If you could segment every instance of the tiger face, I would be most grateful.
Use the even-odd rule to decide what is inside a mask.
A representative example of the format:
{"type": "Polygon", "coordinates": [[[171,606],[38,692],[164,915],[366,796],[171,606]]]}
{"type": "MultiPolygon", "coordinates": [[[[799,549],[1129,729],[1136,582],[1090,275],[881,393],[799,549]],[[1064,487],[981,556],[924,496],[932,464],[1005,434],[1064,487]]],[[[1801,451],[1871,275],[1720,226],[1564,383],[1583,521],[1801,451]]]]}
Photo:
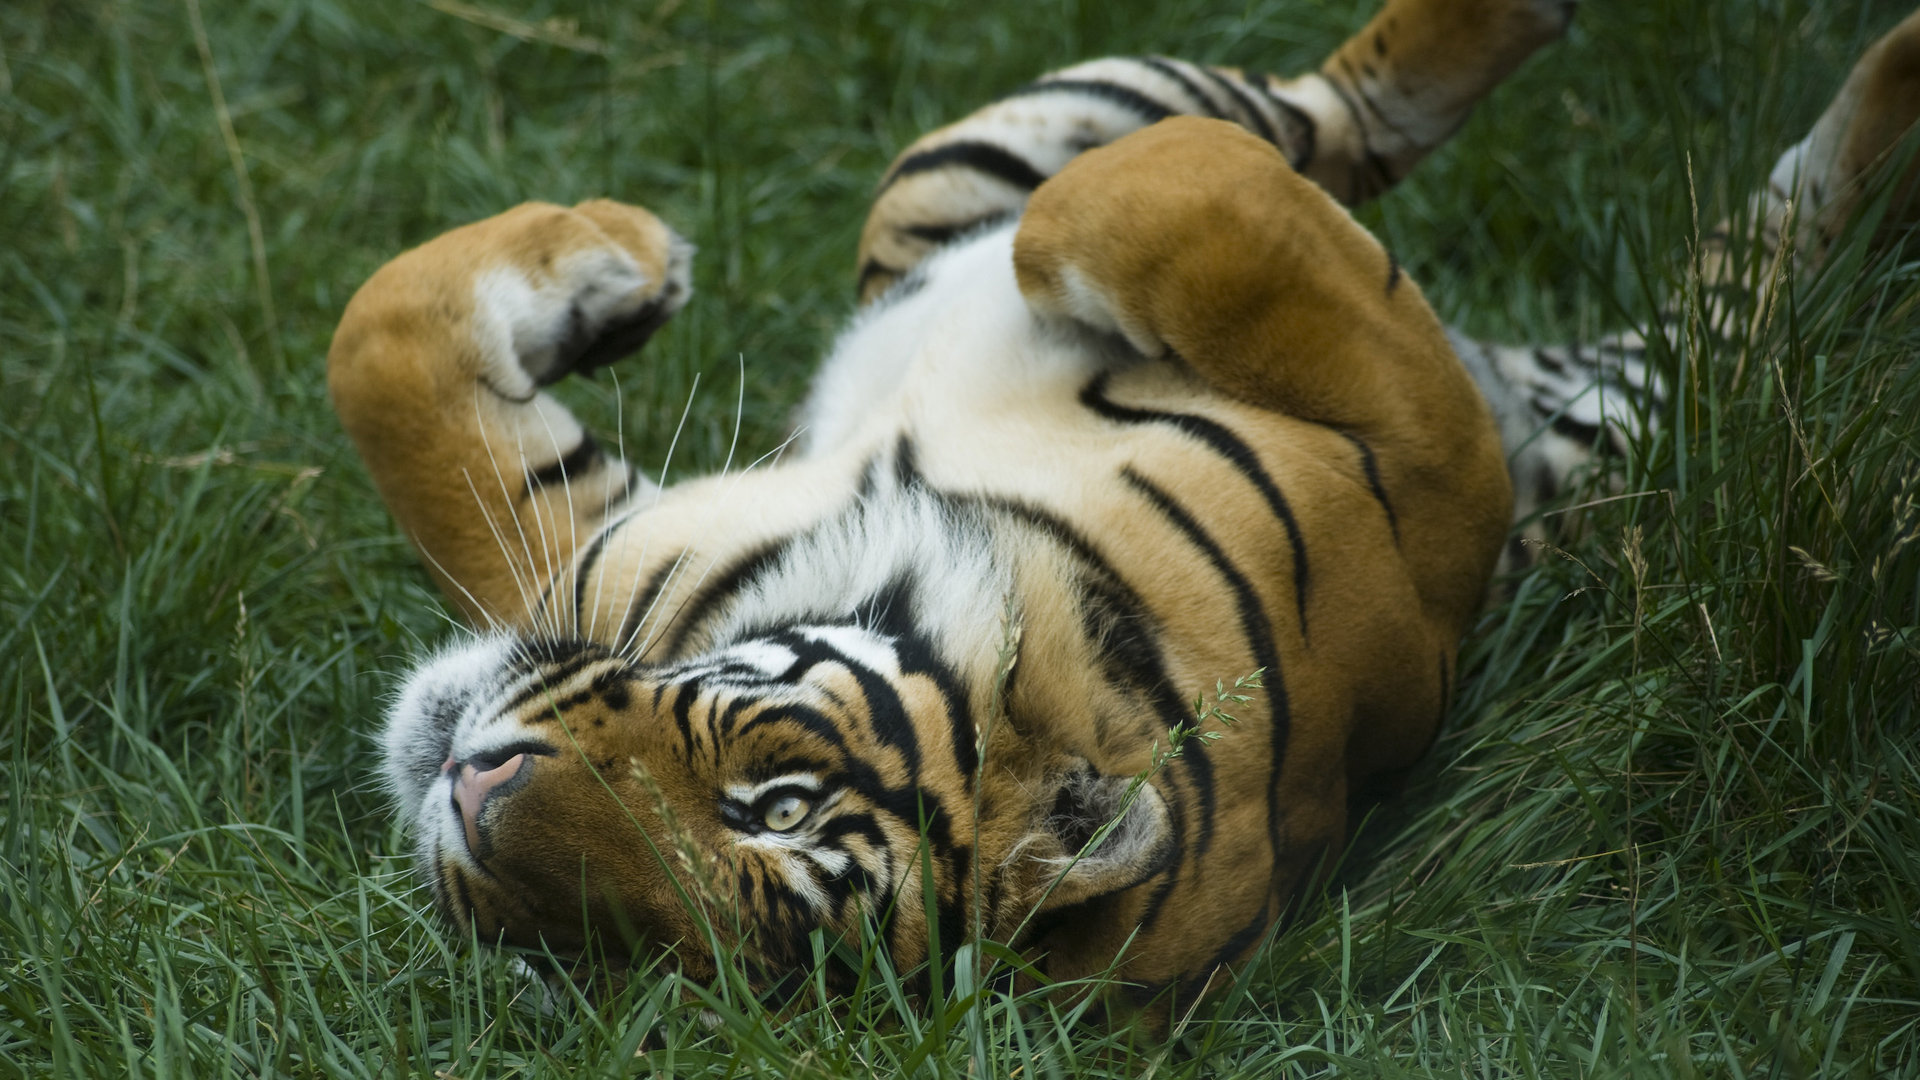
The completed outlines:
{"type": "Polygon", "coordinates": [[[1003,937],[1037,911],[1121,887],[1165,859],[1165,808],[1154,789],[1096,777],[1084,762],[1062,759],[997,771],[983,783],[979,771],[921,768],[924,756],[977,763],[979,735],[967,692],[940,663],[907,640],[851,625],[795,626],[678,664],[646,666],[590,642],[490,637],[450,649],[420,666],[394,707],[385,734],[387,779],[418,840],[417,855],[440,912],[481,939],[575,954],[587,944],[584,926],[616,932],[598,942],[609,953],[633,955],[670,945],[688,975],[711,977],[716,951],[738,952],[761,970],[789,969],[813,956],[810,934],[859,939],[863,920],[884,927],[890,953],[905,969],[927,958],[929,941],[961,942],[976,918],[1003,937]],[[1091,828],[1111,817],[1129,824],[1074,864],[1091,828]]]}

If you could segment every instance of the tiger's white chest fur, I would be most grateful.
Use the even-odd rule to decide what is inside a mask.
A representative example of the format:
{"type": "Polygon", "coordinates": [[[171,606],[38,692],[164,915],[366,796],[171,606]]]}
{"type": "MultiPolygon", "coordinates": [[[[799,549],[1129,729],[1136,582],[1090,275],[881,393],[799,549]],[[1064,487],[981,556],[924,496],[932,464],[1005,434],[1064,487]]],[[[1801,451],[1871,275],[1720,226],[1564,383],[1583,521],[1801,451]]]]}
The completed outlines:
{"type": "MultiPolygon", "coordinates": [[[[1031,442],[1035,434],[1059,434],[1063,408],[1097,371],[1139,359],[1116,339],[1105,339],[1076,325],[1035,315],[1018,291],[1012,268],[1013,220],[930,257],[890,293],[858,315],[842,333],[818,373],[797,421],[803,448],[810,455],[880,444],[906,428],[933,444],[973,447],[975,453],[1031,442]],[[1045,422],[1035,425],[1036,409],[1044,410],[1045,422]]],[[[996,478],[1023,470],[995,469],[996,478]]]]}
{"type": "Polygon", "coordinates": [[[942,251],[888,296],[857,316],[836,342],[796,420],[797,456],[756,469],[687,481],[651,496],[646,509],[613,519],[595,542],[586,545],[554,595],[575,594],[577,611],[556,613],[579,634],[647,659],[685,655],[684,619],[664,598],[685,604],[742,552],[773,543],[780,547],[700,637],[718,645],[751,628],[850,612],[892,580],[918,583],[918,624],[931,639],[952,643],[964,665],[993,655],[1010,584],[1009,565],[1026,559],[1024,537],[992,536],[926,492],[984,496],[1058,508],[1097,499],[1087,478],[1117,474],[1137,449],[1077,399],[1101,372],[1157,367],[1179,385],[1168,364],[1142,359],[1120,339],[1032,312],[1014,283],[1011,222],[942,251]],[[662,553],[681,552],[662,569],[662,553]]]}

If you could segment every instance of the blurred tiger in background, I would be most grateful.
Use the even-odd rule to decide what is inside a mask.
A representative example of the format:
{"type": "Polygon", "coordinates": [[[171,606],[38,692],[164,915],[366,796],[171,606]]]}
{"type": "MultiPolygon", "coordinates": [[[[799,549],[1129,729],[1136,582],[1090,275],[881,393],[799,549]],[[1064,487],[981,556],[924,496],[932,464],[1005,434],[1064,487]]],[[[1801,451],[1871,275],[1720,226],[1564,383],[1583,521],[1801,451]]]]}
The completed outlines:
{"type": "MultiPolygon", "coordinates": [[[[476,632],[409,674],[383,734],[384,769],[438,909],[483,940],[578,952],[592,930],[615,955],[670,945],[693,976],[735,951],[765,972],[809,961],[813,934],[854,935],[870,920],[902,969],[977,934],[1018,946],[1050,980],[1116,970],[1140,999],[1196,995],[1248,956],[1345,842],[1349,797],[1423,755],[1452,696],[1456,652],[1515,521],[1660,408],[1662,390],[1631,333],[1568,349],[1500,348],[1451,335],[1398,264],[1343,208],[1384,193],[1459,126],[1478,98],[1566,27],[1573,5],[1557,0],[1394,0],[1316,72],[1287,80],[1157,58],[1098,60],[1049,75],[909,146],[884,177],[857,255],[860,308],[828,356],[800,416],[797,451],[776,464],[657,488],[595,441],[544,387],[630,355],[689,298],[689,246],[646,210],[613,202],[522,206],[399,255],[348,305],[329,354],[332,397],[389,508],[476,632]],[[1231,729],[1193,703],[1246,674],[1231,729]]],[[[1910,18],[1869,53],[1809,138],[1789,151],[1755,206],[1779,246],[1790,214],[1830,231],[1920,107],[1920,18],[1910,18]]],[[[1707,251],[1709,280],[1735,282],[1734,267],[1707,251]]]]}

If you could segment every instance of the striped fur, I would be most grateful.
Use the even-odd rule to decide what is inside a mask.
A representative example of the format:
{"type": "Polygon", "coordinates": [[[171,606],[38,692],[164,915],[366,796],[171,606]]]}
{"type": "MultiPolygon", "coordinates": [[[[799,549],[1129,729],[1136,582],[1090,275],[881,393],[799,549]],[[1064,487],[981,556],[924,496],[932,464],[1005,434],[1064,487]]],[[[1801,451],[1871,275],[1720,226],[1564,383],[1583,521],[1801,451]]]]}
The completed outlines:
{"type": "MultiPolygon", "coordinates": [[[[388,504],[445,589],[483,631],[426,661],[407,680],[383,733],[384,768],[440,911],[485,939],[575,951],[593,928],[612,952],[671,945],[692,974],[713,972],[712,948],[738,949],[771,981],[813,956],[810,934],[851,935],[871,920],[903,968],[978,932],[1023,948],[1049,977],[1071,979],[1118,964],[1141,998],[1197,994],[1252,951],[1345,841],[1348,798],[1421,756],[1451,699],[1458,639],[1476,612],[1512,515],[1511,468],[1526,512],[1612,440],[1630,436],[1664,393],[1633,334],[1562,349],[1508,349],[1449,336],[1399,266],[1340,206],[1381,191],[1456,126],[1477,97],[1565,23],[1563,6],[1541,0],[1396,0],[1318,73],[1288,83],[1158,59],[1101,61],[1059,72],[911,146],[885,179],[862,245],[864,305],[821,368],[793,454],[778,464],[655,488],[597,442],[542,387],[631,352],[688,298],[687,247],[647,211],[602,200],[568,208],[531,204],[443,236],[385,266],[348,305],[329,357],[333,398],[388,504]],[[1163,754],[1210,688],[1255,671],[1262,677],[1229,730],[1163,754]]],[[[1905,83],[1871,71],[1838,120],[1851,160],[1869,162],[1849,118],[1900,133],[1905,83]]],[[[1920,30],[1912,19],[1867,59],[1908,56],[1920,30]]],[[[1832,192],[1856,183],[1842,168],[1820,174],[1832,192]]]]}
{"type": "Polygon", "coordinates": [[[963,119],[922,137],[904,151],[885,174],[863,232],[858,261],[858,289],[864,303],[879,297],[925,255],[967,232],[1017,216],[1034,189],[1077,154],[1172,116],[1203,116],[1239,124],[1279,149],[1293,167],[1350,207],[1384,193],[1460,126],[1475,103],[1537,48],[1559,36],[1572,16],[1575,0],[1392,0],[1367,26],[1331,55],[1318,71],[1290,79],[1162,57],[1099,59],[1049,74],[963,119]],[[1472,41],[1470,63],[1455,53],[1465,37],[1472,41]]]}

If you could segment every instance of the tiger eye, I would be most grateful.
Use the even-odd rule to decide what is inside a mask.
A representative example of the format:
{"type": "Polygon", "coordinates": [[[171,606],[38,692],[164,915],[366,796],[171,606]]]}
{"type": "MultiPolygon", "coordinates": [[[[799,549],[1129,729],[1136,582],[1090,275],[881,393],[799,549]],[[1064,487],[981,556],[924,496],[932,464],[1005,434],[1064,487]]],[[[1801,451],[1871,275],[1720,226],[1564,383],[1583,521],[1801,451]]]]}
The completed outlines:
{"type": "Polygon", "coordinates": [[[810,809],[810,804],[799,796],[787,795],[775,801],[768,807],[763,821],[767,828],[773,831],[782,832],[792,829],[805,818],[810,809]]]}

